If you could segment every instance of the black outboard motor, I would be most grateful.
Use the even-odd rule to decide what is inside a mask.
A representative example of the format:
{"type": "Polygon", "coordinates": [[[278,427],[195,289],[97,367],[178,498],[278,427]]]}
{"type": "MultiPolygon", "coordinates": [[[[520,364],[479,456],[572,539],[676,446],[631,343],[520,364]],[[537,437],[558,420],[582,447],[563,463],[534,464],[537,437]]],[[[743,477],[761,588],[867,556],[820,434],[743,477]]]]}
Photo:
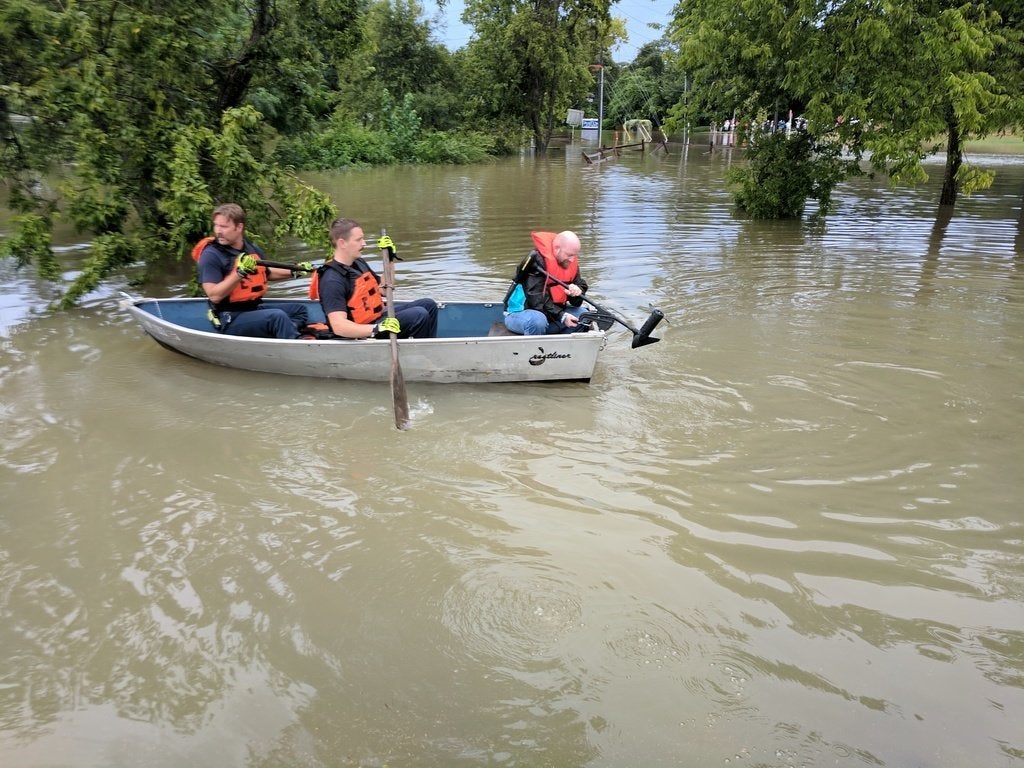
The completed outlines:
{"type": "Polygon", "coordinates": [[[657,342],[661,339],[650,337],[651,333],[664,317],[663,313],[660,309],[654,308],[649,316],[639,330],[635,331],[631,346],[633,349],[657,342]]]}

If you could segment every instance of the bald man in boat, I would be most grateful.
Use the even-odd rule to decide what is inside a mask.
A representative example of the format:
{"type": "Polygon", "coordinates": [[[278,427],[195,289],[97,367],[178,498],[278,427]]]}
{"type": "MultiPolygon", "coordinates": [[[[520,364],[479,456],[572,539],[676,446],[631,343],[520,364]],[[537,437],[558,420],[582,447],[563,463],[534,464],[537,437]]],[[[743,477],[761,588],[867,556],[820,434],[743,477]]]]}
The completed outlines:
{"type": "Polygon", "coordinates": [[[505,326],[510,332],[525,335],[560,334],[587,329],[578,322],[583,310],[582,301],[589,284],[579,275],[578,260],[581,245],[578,237],[573,231],[563,231],[559,233],[543,232],[530,233],[535,247],[519,265],[505,298],[505,326]]]}

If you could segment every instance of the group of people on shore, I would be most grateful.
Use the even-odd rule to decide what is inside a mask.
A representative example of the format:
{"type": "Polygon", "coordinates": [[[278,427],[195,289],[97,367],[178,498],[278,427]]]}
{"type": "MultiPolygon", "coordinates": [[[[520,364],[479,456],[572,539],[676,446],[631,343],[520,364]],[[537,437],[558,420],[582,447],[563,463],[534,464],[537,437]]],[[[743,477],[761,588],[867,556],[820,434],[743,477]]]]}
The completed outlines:
{"type": "MultiPolygon", "coordinates": [[[[312,272],[310,298],[318,298],[327,322],[327,338],[348,339],[384,338],[393,332],[399,338],[431,338],[437,335],[438,305],[431,297],[394,303],[393,313],[387,313],[381,279],[361,254],[367,243],[359,222],[349,218],[337,218],[328,229],[332,255],[318,268],[306,261],[293,268],[259,264],[267,259],[263,251],[245,236],[245,212],[237,203],[218,205],[212,215],[213,234],[192,253],[197,261],[198,281],[209,302],[208,318],[214,331],[230,335],[290,339],[322,337],[310,326],[307,305],[301,302],[275,303],[274,307],[261,305],[269,282],[312,272]]],[[[528,335],[571,333],[585,328],[579,323],[587,283],[579,274],[578,261],[581,244],[576,233],[567,230],[559,233],[533,232],[534,247],[518,266],[504,300],[504,324],[510,333],[528,335]]],[[[377,246],[394,254],[394,242],[386,234],[377,240],[377,246]]]]}

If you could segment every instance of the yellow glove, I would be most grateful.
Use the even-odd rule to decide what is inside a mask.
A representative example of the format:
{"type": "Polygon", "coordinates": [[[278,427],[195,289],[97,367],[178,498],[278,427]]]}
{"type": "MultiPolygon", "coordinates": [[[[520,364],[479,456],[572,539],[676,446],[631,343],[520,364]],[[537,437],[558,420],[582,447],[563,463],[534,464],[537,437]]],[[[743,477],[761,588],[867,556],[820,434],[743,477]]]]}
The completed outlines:
{"type": "Polygon", "coordinates": [[[374,325],[371,337],[380,337],[387,333],[393,333],[397,336],[401,331],[400,324],[397,318],[388,317],[383,319],[374,325]]]}
{"type": "Polygon", "coordinates": [[[310,273],[315,271],[316,269],[310,261],[297,263],[292,271],[293,276],[297,276],[301,273],[310,273]]]}
{"type": "Polygon", "coordinates": [[[380,237],[377,242],[377,247],[382,250],[386,248],[391,249],[393,255],[396,251],[395,245],[392,240],[389,236],[385,234],[380,237]]]}
{"type": "Polygon", "coordinates": [[[256,257],[250,254],[243,254],[237,259],[236,266],[236,271],[239,276],[243,278],[255,274],[258,268],[258,263],[256,257]]]}

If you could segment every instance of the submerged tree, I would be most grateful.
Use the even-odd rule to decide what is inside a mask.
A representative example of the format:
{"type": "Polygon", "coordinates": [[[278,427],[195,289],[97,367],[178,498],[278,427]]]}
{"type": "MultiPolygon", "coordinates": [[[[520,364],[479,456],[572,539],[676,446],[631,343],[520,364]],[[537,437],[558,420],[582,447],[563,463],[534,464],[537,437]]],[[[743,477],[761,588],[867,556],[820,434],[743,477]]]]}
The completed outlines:
{"type": "Polygon", "coordinates": [[[804,131],[792,132],[778,131],[759,135],[753,140],[748,150],[748,164],[730,169],[727,178],[738,186],[735,197],[739,207],[755,218],[764,219],[793,218],[802,215],[808,199],[817,200],[819,213],[826,214],[831,208],[831,192],[848,172],[838,144],[824,144],[816,142],[804,131]]]}

